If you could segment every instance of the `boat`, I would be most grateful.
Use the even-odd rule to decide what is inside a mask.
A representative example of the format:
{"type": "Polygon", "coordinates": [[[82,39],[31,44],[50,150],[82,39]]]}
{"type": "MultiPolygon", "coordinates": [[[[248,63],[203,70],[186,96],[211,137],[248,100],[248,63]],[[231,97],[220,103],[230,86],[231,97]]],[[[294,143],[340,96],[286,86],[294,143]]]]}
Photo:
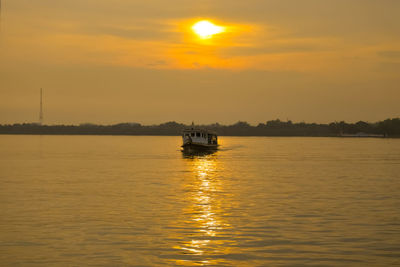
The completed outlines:
{"type": "Polygon", "coordinates": [[[355,134],[340,134],[340,137],[350,137],[367,138],[383,138],[387,136],[383,134],[372,134],[361,132],[359,132],[355,134]]]}
{"type": "Polygon", "coordinates": [[[182,147],[185,151],[192,150],[216,150],[218,147],[218,138],[217,134],[206,129],[197,128],[196,129],[192,123],[192,127],[188,129],[185,129],[182,134],[183,143],[182,147]]]}

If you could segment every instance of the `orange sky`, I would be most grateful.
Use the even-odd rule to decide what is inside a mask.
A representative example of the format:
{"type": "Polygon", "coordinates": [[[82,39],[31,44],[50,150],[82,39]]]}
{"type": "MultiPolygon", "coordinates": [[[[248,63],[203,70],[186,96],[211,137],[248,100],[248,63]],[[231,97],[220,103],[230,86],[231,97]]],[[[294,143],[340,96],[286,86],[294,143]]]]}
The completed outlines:
{"type": "Polygon", "coordinates": [[[186,123],[193,121],[200,123],[231,123],[241,120],[255,123],[277,118],[313,122],[328,122],[337,120],[356,121],[360,120],[373,121],[400,116],[400,39],[400,0],[337,0],[333,1],[305,0],[190,1],[182,0],[116,1],[94,0],[2,0],[0,46],[0,123],[33,122],[38,121],[39,91],[43,86],[45,94],[45,123],[98,123],[137,122],[149,124],[173,120],[186,123]],[[226,30],[208,39],[200,39],[191,29],[193,24],[205,18],[226,30]]]}

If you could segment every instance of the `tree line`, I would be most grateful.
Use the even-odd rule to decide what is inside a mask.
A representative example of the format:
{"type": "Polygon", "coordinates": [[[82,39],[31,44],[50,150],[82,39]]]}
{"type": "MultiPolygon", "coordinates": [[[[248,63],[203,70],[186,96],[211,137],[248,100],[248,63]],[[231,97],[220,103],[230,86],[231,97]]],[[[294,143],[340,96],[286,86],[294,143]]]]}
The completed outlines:
{"type": "MultiPolygon", "coordinates": [[[[206,125],[196,125],[196,127],[205,128],[215,132],[219,135],[226,136],[341,136],[347,134],[356,134],[360,133],[382,135],[393,137],[400,137],[400,118],[393,118],[373,123],[361,121],[354,123],[347,123],[343,121],[325,124],[298,122],[276,120],[272,120],[253,126],[246,122],[240,121],[231,125],[222,125],[217,123],[206,125]]],[[[111,125],[100,125],[87,123],[78,125],[41,125],[36,123],[8,124],[0,125],[0,134],[28,134],[59,135],[168,135],[173,136],[180,135],[183,129],[191,127],[191,125],[187,125],[173,121],[156,125],[142,125],[138,123],[122,123],[111,125]]]]}

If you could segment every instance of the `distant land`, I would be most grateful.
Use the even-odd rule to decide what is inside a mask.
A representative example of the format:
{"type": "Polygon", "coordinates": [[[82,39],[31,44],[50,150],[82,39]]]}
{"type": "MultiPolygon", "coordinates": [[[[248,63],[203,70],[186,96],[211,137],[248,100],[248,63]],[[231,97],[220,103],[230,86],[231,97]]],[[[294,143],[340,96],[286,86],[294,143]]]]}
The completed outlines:
{"type": "MultiPolygon", "coordinates": [[[[252,126],[246,122],[240,121],[232,125],[222,125],[218,123],[207,125],[196,125],[196,127],[205,128],[214,131],[219,135],[224,136],[313,136],[317,137],[352,136],[364,136],[373,135],[389,137],[400,137],[400,118],[394,118],[372,123],[361,121],[356,123],[334,122],[327,124],[308,123],[302,122],[282,121],[278,119],[260,123],[256,126],[252,126]]],[[[157,125],[142,125],[138,123],[123,123],[111,125],[99,125],[87,123],[78,125],[41,125],[37,123],[10,124],[0,125],[0,134],[22,134],[45,135],[157,135],[174,136],[181,135],[182,130],[192,126],[174,122],[168,122],[157,125]]]]}

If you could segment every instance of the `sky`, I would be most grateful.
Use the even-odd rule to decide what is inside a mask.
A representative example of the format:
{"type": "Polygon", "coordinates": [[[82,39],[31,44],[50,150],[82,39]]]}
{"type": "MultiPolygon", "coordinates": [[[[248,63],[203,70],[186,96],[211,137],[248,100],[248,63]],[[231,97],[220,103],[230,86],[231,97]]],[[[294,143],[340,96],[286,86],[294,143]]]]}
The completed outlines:
{"type": "Polygon", "coordinates": [[[325,123],[335,121],[355,122],[360,120],[372,122],[400,116],[400,1],[396,0],[234,0],[200,0],[196,1],[178,0],[56,0],[1,0],[0,49],[0,124],[38,122],[40,87],[44,92],[44,124],[61,124],[138,122],[144,124],[157,124],[169,121],[231,124],[240,120],[255,124],[273,119],[325,123]],[[204,40],[192,30],[194,23],[206,20],[225,30],[204,40]]]}

